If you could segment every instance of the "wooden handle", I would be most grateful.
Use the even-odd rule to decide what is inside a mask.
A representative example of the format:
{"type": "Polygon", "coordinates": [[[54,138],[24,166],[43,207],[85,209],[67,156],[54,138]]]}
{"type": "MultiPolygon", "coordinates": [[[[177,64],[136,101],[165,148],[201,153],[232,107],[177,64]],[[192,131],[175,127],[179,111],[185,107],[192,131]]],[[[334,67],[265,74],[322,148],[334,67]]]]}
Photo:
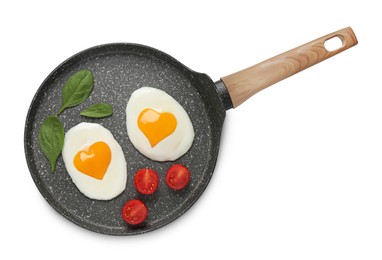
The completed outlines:
{"type": "Polygon", "coordinates": [[[262,90],[305,69],[337,54],[357,44],[357,39],[352,29],[348,27],[317,39],[293,49],[264,61],[258,64],[243,70],[221,78],[227,89],[231,98],[232,102],[234,108],[238,106],[253,95],[262,90]],[[334,51],[328,51],[323,44],[328,40],[337,37],[342,41],[342,46],[334,51]]]}

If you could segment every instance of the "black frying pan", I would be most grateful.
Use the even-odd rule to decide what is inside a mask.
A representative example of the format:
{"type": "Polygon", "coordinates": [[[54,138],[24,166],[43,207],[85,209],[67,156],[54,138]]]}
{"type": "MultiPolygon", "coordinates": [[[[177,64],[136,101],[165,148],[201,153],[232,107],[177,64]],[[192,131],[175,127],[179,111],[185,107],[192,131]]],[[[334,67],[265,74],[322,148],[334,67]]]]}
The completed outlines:
{"type": "Polygon", "coordinates": [[[357,41],[351,29],[346,28],[316,40],[242,71],[223,78],[215,83],[206,75],[192,71],[170,56],[155,49],[141,45],[120,43],[97,46],[80,52],[62,63],[45,79],[32,100],[26,120],[25,131],[25,150],[27,163],[33,180],[41,193],[51,206],[63,216],[80,226],[99,233],[114,235],[129,235],[142,233],[154,230],[175,220],[192,206],[205,189],[213,173],[218,154],[220,137],[226,110],[237,106],[255,93],[270,85],[355,45],[357,41]],[[55,173],[51,174],[49,164],[38,145],[38,134],[41,123],[49,114],[56,114],[61,103],[62,86],[71,75],[82,69],[91,69],[95,78],[94,90],[88,100],[77,107],[65,110],[60,116],[66,131],[80,122],[97,122],[110,130],[123,149],[127,162],[128,180],[126,190],[116,198],[109,201],[91,200],[80,193],[67,174],[61,156],[58,160],[55,173]],[[144,86],[149,86],[163,90],[175,98],[187,111],[193,124],[195,132],[194,142],[190,150],[175,162],[154,162],[139,153],[131,144],[127,135],[125,119],[125,108],[131,94],[135,90],[144,86]],[[138,226],[130,226],[121,219],[121,209],[126,200],[137,198],[143,200],[149,208],[149,215],[145,222],[138,226]],[[160,176],[159,189],[152,195],[141,195],[134,189],[133,176],[138,169],[145,167],[154,168],[160,176]],[[191,181],[185,190],[171,191],[164,182],[164,173],[174,163],[185,164],[191,170],[191,181]],[[80,117],[79,112],[90,105],[99,102],[106,102],[113,105],[114,113],[111,117],[100,119],[91,119],[80,117]],[[342,40],[343,46],[331,53],[324,48],[324,41],[336,36],[342,40]]]}

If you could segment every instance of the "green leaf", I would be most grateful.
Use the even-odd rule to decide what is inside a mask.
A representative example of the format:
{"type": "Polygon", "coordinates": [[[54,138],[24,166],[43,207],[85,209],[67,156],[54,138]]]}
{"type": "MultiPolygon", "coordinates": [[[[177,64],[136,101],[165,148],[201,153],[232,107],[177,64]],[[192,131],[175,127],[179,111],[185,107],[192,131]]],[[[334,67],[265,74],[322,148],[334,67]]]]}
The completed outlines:
{"type": "Polygon", "coordinates": [[[55,116],[51,115],[45,119],[40,127],[39,134],[39,143],[42,150],[45,155],[50,163],[52,174],[55,170],[55,167],[58,156],[60,155],[63,147],[64,141],[64,129],[60,120],[55,116]]]}
{"type": "Polygon", "coordinates": [[[110,104],[102,103],[98,103],[81,112],[80,115],[88,117],[96,118],[100,118],[105,117],[112,115],[113,111],[112,107],[110,104]]]}
{"type": "Polygon", "coordinates": [[[64,85],[62,93],[62,103],[57,115],[60,115],[64,109],[71,107],[77,106],[88,98],[92,91],[94,83],[94,78],[93,73],[89,70],[81,70],[76,73],[70,77],[64,85]]]}

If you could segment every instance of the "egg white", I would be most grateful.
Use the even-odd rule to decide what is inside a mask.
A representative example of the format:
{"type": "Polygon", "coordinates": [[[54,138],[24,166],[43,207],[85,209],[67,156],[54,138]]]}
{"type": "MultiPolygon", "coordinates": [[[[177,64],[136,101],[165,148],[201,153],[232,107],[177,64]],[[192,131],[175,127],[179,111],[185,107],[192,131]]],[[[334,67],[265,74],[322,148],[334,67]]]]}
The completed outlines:
{"type": "Polygon", "coordinates": [[[64,145],[62,152],[62,156],[65,164],[66,169],[73,182],[84,195],[92,199],[103,200],[109,200],[114,198],[123,192],[126,188],[127,176],[127,172],[126,161],[121,147],[115,139],[110,131],[99,124],[83,122],[75,126],[68,131],[65,136],[64,145]],[[87,175],[77,170],[73,162],[75,155],[85,147],[99,141],[105,142],[110,147],[111,153],[111,160],[106,172],[102,180],[97,179],[87,175]]]}
{"type": "Polygon", "coordinates": [[[126,122],[128,135],[131,142],[138,151],[147,157],[155,161],[174,161],[186,153],[192,145],[194,137],[194,130],[190,119],[184,108],[172,97],[165,92],[155,88],[147,87],[143,87],[133,92],[127,104],[126,111],[126,122]],[[142,110],[147,108],[151,108],[159,112],[170,112],[176,117],[177,123],[175,131],[170,135],[164,139],[155,146],[151,147],[150,142],[138,126],[138,118],[142,110]]]}

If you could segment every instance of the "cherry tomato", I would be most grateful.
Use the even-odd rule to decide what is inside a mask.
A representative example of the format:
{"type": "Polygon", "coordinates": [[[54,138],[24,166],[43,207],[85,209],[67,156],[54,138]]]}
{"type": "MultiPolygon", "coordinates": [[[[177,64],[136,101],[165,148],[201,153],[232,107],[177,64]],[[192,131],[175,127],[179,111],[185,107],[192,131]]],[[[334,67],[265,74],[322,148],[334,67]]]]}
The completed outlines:
{"type": "Polygon", "coordinates": [[[134,177],[134,184],[138,192],[139,192],[146,195],[153,194],[156,190],[158,186],[159,180],[159,176],[154,170],[146,168],[145,169],[141,169],[137,171],[134,177]]]}
{"type": "Polygon", "coordinates": [[[136,225],[142,223],[146,218],[148,214],[148,210],[145,204],[141,201],[136,199],[133,199],[126,202],[122,209],[122,217],[127,224],[136,225]]]}
{"type": "Polygon", "coordinates": [[[174,164],[174,165],[170,167],[166,173],[165,180],[166,178],[166,183],[170,188],[174,190],[178,190],[182,189],[186,187],[190,180],[190,171],[184,166],[180,164],[174,164]]]}

